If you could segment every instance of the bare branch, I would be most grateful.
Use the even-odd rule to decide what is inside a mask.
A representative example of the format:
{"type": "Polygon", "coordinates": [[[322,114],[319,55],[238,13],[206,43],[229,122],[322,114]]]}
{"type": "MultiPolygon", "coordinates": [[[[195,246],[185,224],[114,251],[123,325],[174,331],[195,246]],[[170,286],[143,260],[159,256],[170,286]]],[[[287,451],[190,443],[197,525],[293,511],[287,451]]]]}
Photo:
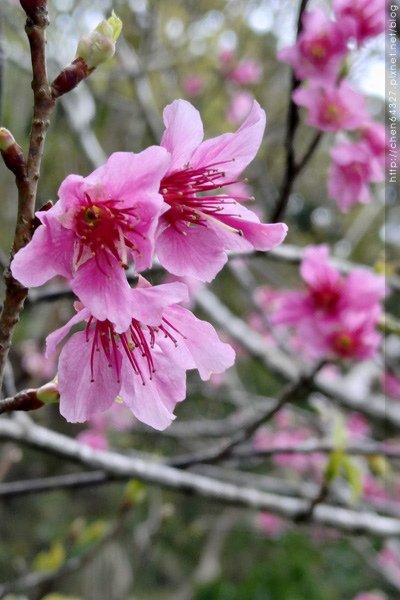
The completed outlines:
{"type": "MultiPolygon", "coordinates": [[[[226,504],[242,506],[259,510],[270,511],[285,517],[294,519],[308,508],[308,503],[305,499],[274,495],[255,488],[239,486],[194,473],[180,470],[151,460],[138,457],[128,457],[112,452],[94,450],[66,436],[56,433],[34,424],[3,418],[0,422],[0,438],[11,440],[75,461],[92,469],[100,469],[114,477],[139,479],[148,483],[159,485],[185,493],[194,493],[202,497],[215,500],[226,504]]],[[[316,507],[312,517],[313,521],[327,526],[331,526],[347,532],[372,534],[379,537],[400,536],[400,520],[381,516],[368,511],[358,511],[326,504],[321,504],[316,507]]]]}

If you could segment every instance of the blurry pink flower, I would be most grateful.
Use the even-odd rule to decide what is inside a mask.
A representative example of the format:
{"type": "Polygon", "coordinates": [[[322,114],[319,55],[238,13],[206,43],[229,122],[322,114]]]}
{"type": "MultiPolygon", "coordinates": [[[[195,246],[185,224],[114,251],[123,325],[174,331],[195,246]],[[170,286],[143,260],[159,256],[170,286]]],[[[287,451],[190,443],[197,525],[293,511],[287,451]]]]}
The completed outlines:
{"type": "Polygon", "coordinates": [[[233,82],[243,86],[257,83],[260,81],[262,74],[262,68],[260,63],[256,60],[251,58],[241,60],[227,75],[227,79],[233,82]]]}
{"type": "Polygon", "coordinates": [[[366,474],[363,481],[363,495],[366,500],[375,504],[382,504],[390,499],[389,489],[387,489],[370,474],[366,474]]]}
{"type": "Polygon", "coordinates": [[[381,181],[383,173],[379,165],[372,159],[370,151],[366,143],[362,142],[340,142],[332,149],[330,153],[332,160],[328,177],[328,195],[336,201],[341,211],[345,213],[356,203],[368,204],[371,200],[371,196],[369,183],[381,181]]]}
{"type": "Polygon", "coordinates": [[[374,308],[364,312],[345,311],[341,314],[339,319],[331,323],[327,321],[316,321],[308,320],[301,323],[298,330],[300,338],[304,341],[305,349],[311,358],[335,358],[359,360],[365,360],[376,356],[383,337],[375,330],[380,312],[379,306],[374,308]]]}
{"type": "Polygon", "coordinates": [[[109,448],[107,433],[111,431],[117,431],[121,432],[129,430],[135,422],[135,420],[131,412],[127,409],[125,405],[120,403],[114,402],[109,409],[101,413],[94,413],[88,420],[88,428],[78,434],[77,439],[81,442],[90,446],[96,449],[105,450],[109,448]]]}
{"type": "Polygon", "coordinates": [[[347,82],[343,80],[339,85],[322,86],[313,82],[306,87],[293,91],[293,99],[296,104],[308,109],[307,124],[326,132],[336,132],[340,130],[353,130],[361,127],[369,118],[365,105],[364,97],[349,86],[347,82]]]}
{"type": "Polygon", "coordinates": [[[241,206],[228,194],[219,194],[220,188],[236,183],[239,175],[254,157],[261,143],[265,125],[265,113],[255,101],[248,116],[237,132],[222,135],[203,142],[203,127],[200,115],[191,104],[183,100],[176,100],[163,111],[166,128],[160,145],[171,154],[171,164],[168,172],[161,181],[160,192],[169,210],[161,216],[156,243],[156,251],[161,264],[169,271],[177,275],[188,275],[204,281],[211,281],[227,261],[226,250],[269,250],[282,242],[288,229],[285,224],[262,224],[254,213],[241,206]]]}
{"type": "MultiPolygon", "coordinates": [[[[310,430],[294,422],[290,424],[286,422],[287,416],[285,416],[283,421],[275,420],[277,431],[272,431],[268,429],[260,429],[256,434],[254,440],[254,447],[260,450],[272,448],[276,449],[283,448],[295,448],[313,437],[310,430]]],[[[292,453],[277,453],[272,455],[272,460],[275,465],[279,467],[289,469],[302,474],[311,471],[319,472],[325,462],[325,458],[322,454],[316,453],[311,454],[291,452],[292,453]]]]}
{"type": "Polygon", "coordinates": [[[137,419],[159,430],[165,429],[175,417],[173,413],[176,403],[184,400],[186,393],[186,369],[198,369],[202,380],[208,379],[212,373],[222,372],[234,363],[234,352],[230,346],[221,342],[212,326],[208,323],[197,319],[189,310],[175,304],[188,296],[185,285],[177,283],[151,287],[142,279],[138,287],[130,290],[131,323],[124,332],[117,332],[111,321],[95,319],[87,308],[83,308],[65,325],[47,337],[47,354],[51,354],[74,325],[86,320],[85,330],[73,334],[65,344],[60,355],[58,375],[58,385],[60,393],[60,412],[70,422],[83,422],[110,407],[118,394],[137,419]]]}
{"type": "Polygon", "coordinates": [[[386,573],[388,578],[397,586],[400,586],[400,555],[397,547],[390,546],[388,541],[385,546],[379,554],[378,561],[379,564],[386,573]]]}
{"type": "Polygon", "coordinates": [[[203,78],[199,75],[194,74],[184,78],[182,85],[184,90],[186,94],[192,97],[199,95],[202,91],[204,87],[204,82],[203,78]]]}
{"type": "Polygon", "coordinates": [[[346,419],[346,426],[347,434],[350,440],[355,439],[353,438],[359,439],[366,438],[369,434],[370,429],[367,418],[361,413],[354,412],[350,413],[346,419]]]}
{"type": "Polygon", "coordinates": [[[231,123],[236,125],[242,122],[247,117],[249,113],[252,108],[254,100],[254,96],[250,92],[244,91],[236,91],[232,96],[227,111],[227,120],[231,123]]]}
{"type": "Polygon", "coordinates": [[[298,80],[309,79],[324,82],[332,81],[336,79],[342,60],[347,50],[346,39],[339,25],[329,19],[322,10],[318,9],[304,13],[302,22],[303,28],[295,45],[285,48],[278,53],[278,59],[291,65],[298,80]]]}
{"type": "Polygon", "coordinates": [[[93,429],[88,429],[78,434],[77,439],[80,442],[94,449],[99,450],[108,450],[109,446],[107,438],[105,431],[93,429]]]}
{"type": "Polygon", "coordinates": [[[352,37],[356,39],[358,43],[362,43],[366,39],[370,37],[376,36],[383,32],[385,28],[386,0],[333,0],[333,9],[340,28],[347,37],[352,37]]]}
{"type": "Polygon", "coordinates": [[[321,319],[329,321],[336,320],[343,310],[361,311],[367,311],[374,308],[386,295],[386,287],[384,278],[362,269],[355,269],[344,278],[329,262],[329,248],[324,245],[315,246],[311,245],[305,249],[304,256],[300,268],[300,274],[308,289],[304,292],[280,292],[281,298],[272,320],[276,324],[298,324],[305,319],[321,319]]]}
{"type": "Polygon", "coordinates": [[[393,374],[389,372],[385,372],[383,378],[383,387],[385,394],[391,398],[396,400],[400,400],[400,378],[393,374]]]}
{"type": "Polygon", "coordinates": [[[224,49],[220,52],[219,57],[219,61],[222,67],[225,68],[228,66],[233,64],[235,60],[235,56],[233,50],[224,49]]]}
{"type": "Polygon", "coordinates": [[[375,168],[378,174],[380,169],[382,169],[382,177],[383,179],[386,160],[386,154],[390,149],[386,141],[386,131],[384,125],[371,121],[363,126],[361,130],[360,129],[361,138],[367,145],[371,154],[371,159],[377,163],[375,168]]]}
{"type": "Polygon", "coordinates": [[[30,339],[21,343],[19,347],[21,352],[21,365],[30,376],[40,380],[48,380],[55,376],[56,368],[56,363],[54,358],[45,358],[36,341],[32,339],[30,339]]]}
{"type": "Polygon", "coordinates": [[[86,178],[75,175],[68,176],[59,189],[60,200],[48,212],[40,211],[35,214],[42,223],[37,229],[31,242],[17,253],[11,265],[13,276],[27,287],[38,286],[58,274],[69,279],[74,292],[88,308],[95,318],[101,320],[110,319],[115,325],[117,331],[126,331],[130,322],[130,288],[124,272],[132,258],[138,271],[148,268],[151,264],[154,246],[154,236],[159,216],[164,207],[159,191],[160,181],[167,169],[170,157],[163,148],[151,147],[138,154],[122,152],[112,154],[105,165],[101,166],[86,178]]]}
{"type": "Polygon", "coordinates": [[[251,187],[244,181],[239,181],[231,185],[227,186],[226,191],[230,196],[230,197],[239,202],[245,202],[254,200],[254,198],[251,187]]]}
{"type": "Polygon", "coordinates": [[[272,513],[266,512],[262,512],[259,516],[259,521],[261,529],[268,537],[274,538],[278,538],[285,530],[287,525],[284,519],[272,513]]]}

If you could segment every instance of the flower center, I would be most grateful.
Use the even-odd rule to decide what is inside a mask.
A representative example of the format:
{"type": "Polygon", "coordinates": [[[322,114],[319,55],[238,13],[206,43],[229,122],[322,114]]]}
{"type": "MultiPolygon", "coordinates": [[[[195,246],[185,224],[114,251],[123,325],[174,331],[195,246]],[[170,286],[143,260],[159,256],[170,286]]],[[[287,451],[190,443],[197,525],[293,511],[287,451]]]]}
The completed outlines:
{"type": "Polygon", "coordinates": [[[146,370],[148,377],[151,381],[153,375],[156,371],[152,354],[156,341],[157,334],[167,338],[177,347],[178,341],[174,336],[174,332],[184,337],[173,325],[163,318],[162,324],[157,327],[144,325],[135,319],[132,320],[128,331],[119,334],[115,332],[113,324],[107,320],[99,321],[91,316],[86,325],[86,341],[91,344],[90,362],[91,376],[91,382],[94,382],[94,365],[96,353],[103,352],[107,359],[109,367],[114,369],[118,382],[120,382],[121,372],[121,367],[119,356],[121,352],[125,354],[132,368],[135,375],[140,377],[142,384],[146,385],[146,370]]]}
{"type": "Polygon", "coordinates": [[[311,45],[310,52],[311,56],[316,60],[320,60],[324,58],[326,54],[326,50],[322,45],[316,44],[312,46],[311,45]]]}
{"type": "Polygon", "coordinates": [[[341,112],[337,105],[333,104],[328,104],[325,110],[324,116],[326,120],[327,121],[334,124],[339,122],[341,114],[341,112]]]}
{"type": "Polygon", "coordinates": [[[328,312],[334,310],[336,307],[340,297],[340,293],[337,289],[324,288],[320,289],[314,289],[310,290],[311,295],[315,308],[323,311],[328,312]]]}
{"type": "Polygon", "coordinates": [[[210,224],[217,224],[241,235],[241,232],[221,222],[222,217],[235,216],[223,211],[225,206],[237,204],[235,197],[230,195],[217,193],[222,188],[239,182],[239,180],[225,181],[225,174],[220,168],[230,160],[202,167],[194,168],[189,166],[185,168],[171,173],[164,177],[161,182],[160,191],[166,203],[170,206],[170,210],[165,213],[166,220],[178,231],[184,235],[188,235],[186,230],[194,226],[201,226],[206,227],[210,224]]]}
{"type": "Polygon", "coordinates": [[[344,332],[338,332],[334,337],[333,343],[335,351],[339,354],[345,357],[351,355],[353,351],[354,347],[354,341],[348,333],[344,332]]]}
{"type": "Polygon", "coordinates": [[[78,264],[87,249],[97,260],[100,253],[109,263],[113,256],[124,269],[128,268],[128,251],[140,253],[131,234],[137,234],[136,228],[140,220],[137,215],[134,207],[125,208],[118,205],[122,202],[113,199],[103,200],[95,204],[87,193],[83,205],[75,218],[75,230],[78,240],[78,253],[75,263],[78,264]]]}

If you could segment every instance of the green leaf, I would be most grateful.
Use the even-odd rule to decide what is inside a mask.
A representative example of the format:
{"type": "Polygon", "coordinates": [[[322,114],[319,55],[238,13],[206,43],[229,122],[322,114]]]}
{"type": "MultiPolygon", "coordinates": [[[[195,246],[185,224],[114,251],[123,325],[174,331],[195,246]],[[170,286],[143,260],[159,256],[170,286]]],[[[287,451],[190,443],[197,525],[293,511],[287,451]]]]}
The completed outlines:
{"type": "Polygon", "coordinates": [[[327,463],[325,467],[324,478],[327,483],[331,483],[334,480],[340,475],[341,471],[342,463],[345,457],[343,450],[339,449],[332,451],[330,455],[327,463]]]}
{"type": "Polygon", "coordinates": [[[124,502],[133,505],[139,504],[143,502],[146,496],[147,490],[146,485],[136,480],[132,480],[127,483],[125,488],[124,495],[124,502]]]}
{"type": "Polygon", "coordinates": [[[352,492],[352,502],[355,503],[359,499],[362,494],[363,488],[363,480],[361,472],[358,466],[346,456],[344,456],[342,462],[342,468],[344,476],[346,480],[349,484],[352,492]]]}
{"type": "Polygon", "coordinates": [[[34,569],[37,571],[53,571],[59,569],[63,564],[65,560],[65,551],[63,545],[59,542],[54,542],[48,551],[43,551],[38,554],[35,558],[33,562],[34,569]]]}

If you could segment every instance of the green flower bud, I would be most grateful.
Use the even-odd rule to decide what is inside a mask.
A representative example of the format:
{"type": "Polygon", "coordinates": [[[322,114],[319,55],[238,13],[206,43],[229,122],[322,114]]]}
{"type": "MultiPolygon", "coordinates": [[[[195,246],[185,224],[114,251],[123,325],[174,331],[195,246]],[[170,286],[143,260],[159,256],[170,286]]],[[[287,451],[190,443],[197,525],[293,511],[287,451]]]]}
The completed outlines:
{"type": "Polygon", "coordinates": [[[111,17],[107,20],[102,21],[93,32],[82,37],[79,42],[76,54],[76,58],[81,58],[91,70],[113,56],[115,52],[115,43],[121,32],[122,28],[122,22],[113,12],[111,17]]]}
{"type": "Polygon", "coordinates": [[[56,385],[54,382],[50,382],[37,389],[36,393],[37,399],[46,404],[55,403],[59,402],[60,395],[56,385]]]}

